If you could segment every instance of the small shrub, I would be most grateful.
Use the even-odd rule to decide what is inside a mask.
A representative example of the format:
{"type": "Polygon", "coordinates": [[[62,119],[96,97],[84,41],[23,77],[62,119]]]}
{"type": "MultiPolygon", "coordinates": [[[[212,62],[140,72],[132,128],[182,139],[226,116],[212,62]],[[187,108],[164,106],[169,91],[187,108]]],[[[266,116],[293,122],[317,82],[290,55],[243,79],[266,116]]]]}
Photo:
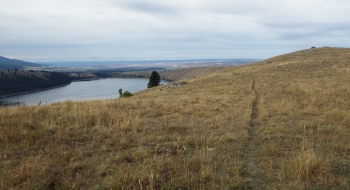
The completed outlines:
{"type": "Polygon", "coordinates": [[[126,90],[123,94],[122,89],[119,89],[119,93],[120,97],[131,97],[133,94],[127,91],[126,90]]]}
{"type": "Polygon", "coordinates": [[[122,96],[123,97],[131,97],[133,94],[127,91],[125,91],[122,96]]]}

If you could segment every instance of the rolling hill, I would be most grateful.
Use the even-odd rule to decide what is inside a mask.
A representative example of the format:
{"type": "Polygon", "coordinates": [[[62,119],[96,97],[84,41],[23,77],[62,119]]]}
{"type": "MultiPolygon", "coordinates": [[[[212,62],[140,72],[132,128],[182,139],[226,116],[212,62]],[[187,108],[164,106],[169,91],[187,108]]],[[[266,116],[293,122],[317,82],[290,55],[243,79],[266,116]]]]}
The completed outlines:
{"type": "MultiPolygon", "coordinates": [[[[203,76],[217,71],[225,68],[225,66],[202,66],[204,67],[200,67],[184,68],[175,70],[167,71],[158,71],[159,75],[160,74],[161,78],[170,81],[176,81],[203,76]]],[[[140,72],[126,72],[116,73],[115,76],[118,77],[123,77],[128,78],[132,77],[145,78],[149,78],[151,74],[152,71],[144,71],[140,72]]]]}
{"type": "Polygon", "coordinates": [[[136,93],[133,97],[99,101],[58,103],[46,106],[16,107],[0,108],[0,189],[7,189],[350,189],[350,84],[350,48],[314,48],[278,56],[252,64],[225,68],[201,77],[186,79],[187,85],[172,87],[165,85],[136,93]]]}
{"type": "Polygon", "coordinates": [[[19,60],[14,59],[10,59],[0,56],[0,70],[13,69],[15,68],[20,69],[24,68],[26,66],[30,66],[39,67],[40,65],[38,64],[27,62],[19,60]]]}

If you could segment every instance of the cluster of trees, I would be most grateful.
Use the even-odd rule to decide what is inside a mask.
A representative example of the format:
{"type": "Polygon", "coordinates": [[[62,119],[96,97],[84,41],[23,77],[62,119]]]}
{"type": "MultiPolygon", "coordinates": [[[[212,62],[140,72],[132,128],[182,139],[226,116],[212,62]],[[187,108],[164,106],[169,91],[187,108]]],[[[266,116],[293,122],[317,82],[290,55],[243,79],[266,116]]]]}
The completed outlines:
{"type": "Polygon", "coordinates": [[[12,72],[4,71],[0,71],[0,96],[8,95],[11,94],[20,93],[28,91],[37,90],[53,87],[70,83],[71,79],[67,75],[55,72],[45,72],[41,71],[35,72],[28,72],[16,71],[12,72]]]}

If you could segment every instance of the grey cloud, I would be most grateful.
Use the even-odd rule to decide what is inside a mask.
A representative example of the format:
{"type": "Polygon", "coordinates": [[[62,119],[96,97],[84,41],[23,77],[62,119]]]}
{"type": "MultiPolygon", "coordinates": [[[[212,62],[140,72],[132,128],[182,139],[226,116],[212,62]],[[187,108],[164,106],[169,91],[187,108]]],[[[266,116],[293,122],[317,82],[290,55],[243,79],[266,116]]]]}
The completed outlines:
{"type": "Polygon", "coordinates": [[[48,0],[17,1],[3,1],[0,10],[0,56],[14,56],[14,58],[28,57],[32,60],[55,60],[60,59],[70,60],[88,59],[92,57],[97,57],[101,59],[146,59],[163,58],[167,59],[190,58],[265,58],[290,51],[324,43],[324,45],[333,44],[337,46],[348,46],[345,42],[350,40],[348,36],[350,23],[348,22],[350,3],[344,0],[324,1],[311,0],[306,2],[301,0],[268,0],[264,1],[256,0],[239,1],[219,0],[215,1],[209,0],[138,0],[66,0],[62,1],[48,0]]]}
{"type": "Polygon", "coordinates": [[[133,1],[127,0],[129,1],[117,2],[112,2],[110,3],[119,8],[125,8],[132,11],[142,13],[147,13],[153,15],[174,16],[179,15],[178,12],[178,10],[174,7],[170,5],[162,3],[163,1],[158,2],[146,1],[133,1]]]}
{"type": "Polygon", "coordinates": [[[209,12],[217,14],[226,14],[237,15],[241,16],[253,14],[258,14],[261,12],[265,11],[264,6],[268,4],[260,2],[243,1],[245,2],[230,1],[222,0],[218,0],[216,1],[205,1],[202,5],[203,9],[209,12]]]}

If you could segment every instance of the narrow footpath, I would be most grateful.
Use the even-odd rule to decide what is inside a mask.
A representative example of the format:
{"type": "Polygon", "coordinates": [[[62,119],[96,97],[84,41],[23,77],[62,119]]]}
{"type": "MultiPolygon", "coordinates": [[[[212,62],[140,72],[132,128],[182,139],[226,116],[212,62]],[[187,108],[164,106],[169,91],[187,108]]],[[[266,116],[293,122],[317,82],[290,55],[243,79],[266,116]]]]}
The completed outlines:
{"type": "Polygon", "coordinates": [[[255,81],[253,81],[251,89],[255,95],[255,98],[252,104],[251,115],[251,119],[249,125],[250,129],[249,127],[248,135],[249,133],[249,138],[245,146],[244,152],[243,153],[244,169],[245,169],[244,173],[245,177],[249,178],[249,189],[265,189],[262,186],[261,176],[261,172],[259,168],[258,160],[259,154],[258,156],[259,151],[258,126],[259,128],[258,115],[258,111],[259,95],[256,90],[255,87],[255,81]]]}

